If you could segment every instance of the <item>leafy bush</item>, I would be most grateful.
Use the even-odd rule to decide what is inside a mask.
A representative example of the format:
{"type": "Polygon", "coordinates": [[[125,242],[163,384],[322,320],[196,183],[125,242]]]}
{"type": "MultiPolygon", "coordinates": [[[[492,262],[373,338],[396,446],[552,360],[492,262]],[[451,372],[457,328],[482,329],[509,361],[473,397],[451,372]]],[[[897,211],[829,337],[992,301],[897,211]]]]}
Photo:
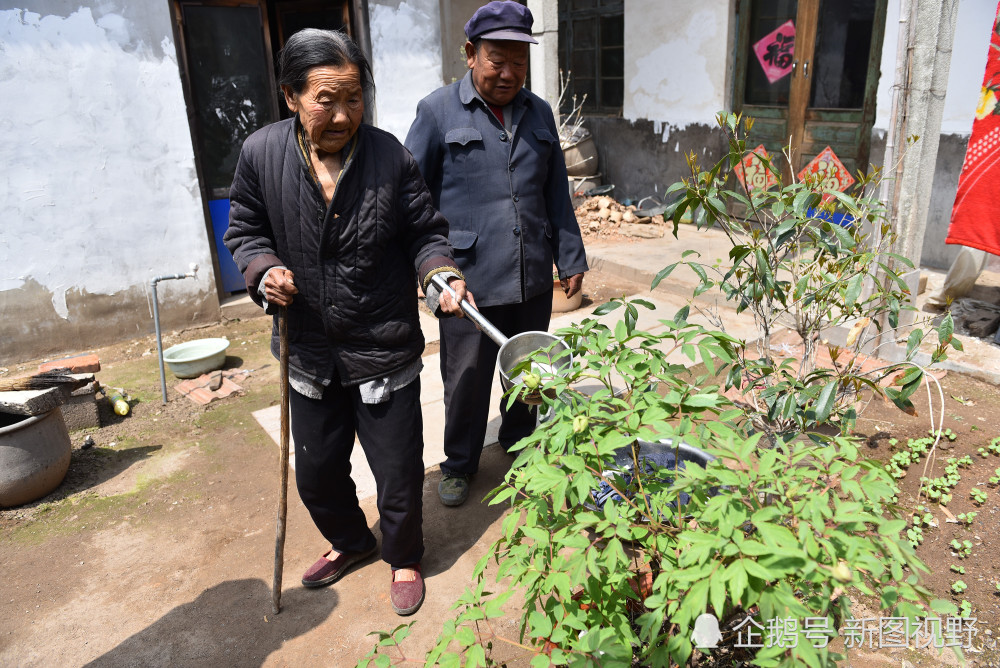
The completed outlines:
{"type": "MultiPolygon", "coordinates": [[[[924,516],[911,527],[899,515],[894,478],[882,465],[862,458],[856,440],[846,435],[857,415],[855,403],[864,390],[886,395],[905,411],[914,412],[909,398],[924,380],[924,369],[912,362],[925,334],[917,328],[905,337],[907,362],[867,372],[858,357],[872,344],[870,330],[889,336],[905,306],[907,288],[898,271],[909,262],[889,252],[893,234],[876,200],[864,194],[877,180],[863,178],[858,196],[829,191],[814,183],[796,183],[740,194],[725,187],[729,172],[746,153],[740,118],[723,114],[719,119],[730,140],[730,155],[705,173],[690,159],[692,177],[670,189],[681,194],[673,213],[675,224],[687,210],[698,209],[705,224],[718,224],[731,238],[730,267],[707,267],[688,258],[659,272],[657,284],[683,263],[700,279],[694,297],[717,288],[738,311],[752,313],[763,338],[754,346],[693,322],[691,306],[659,322],[655,333],[638,329],[641,310],[653,307],[643,299],[615,300],[597,309],[596,316],[619,310],[622,319],[610,327],[592,318],[560,331],[575,357],[566,375],[539,378],[548,419],[525,441],[504,483],[491,493],[490,503],[510,505],[499,539],[475,567],[475,585],[462,597],[433,649],[422,660],[427,666],[492,665],[530,655],[532,666],[667,666],[687,662],[695,651],[691,639],[697,617],[711,610],[731,640],[733,626],[753,615],[768,620],[825,619],[835,631],[850,614],[850,592],[861,592],[894,617],[954,612],[954,604],[932,600],[917,578],[925,568],[913,552],[924,516]],[[677,470],[642,464],[643,444],[661,441],[694,446],[716,457],[705,468],[690,464],[677,470]],[[774,356],[770,337],[785,324],[798,333],[806,350],[799,368],[774,356]],[[836,324],[849,329],[845,349],[830,349],[837,369],[820,369],[814,362],[822,331],[836,324]],[[524,601],[517,638],[496,630],[514,593],[524,601]],[[842,228],[827,219],[835,205],[857,224],[842,228]],[[631,471],[615,465],[615,454],[630,453],[631,471]],[[734,201],[750,213],[748,222],[729,213],[734,201]],[[594,492],[604,489],[611,499],[599,507],[594,492]],[[734,404],[725,394],[735,389],[740,399],[734,404]],[[878,384],[897,373],[893,387],[878,384]],[[816,429],[834,424],[839,434],[816,429]],[[701,363],[700,376],[688,369],[701,363]]],[[[749,651],[724,644],[717,652],[762,666],[794,665],[831,666],[840,656],[806,641],[749,651]]],[[[410,625],[379,634],[379,645],[358,665],[389,665],[410,625]]],[[[948,347],[960,347],[945,317],[932,358],[942,360],[948,347]]],[[[901,472],[935,445],[917,442],[893,465],[901,472]]],[[[933,490],[939,499],[951,492],[959,463],[933,490]]],[[[511,389],[510,402],[525,389],[523,383],[511,389]]]]}
{"type": "MultiPolygon", "coordinates": [[[[874,193],[880,181],[880,171],[872,167],[869,175],[859,174],[855,194],[846,194],[812,181],[783,184],[780,169],[767,158],[759,158],[777,181],[777,188],[733,191],[730,173],[747,154],[746,136],[754,120],[720,112],[718,119],[729,141],[729,154],[707,171],[701,169],[692,153],[688,158],[692,176],[670,187],[667,192],[681,195],[673,211],[674,233],[687,210],[698,210],[702,224],[719,226],[732,242],[727,265],[711,266],[687,259],[664,268],[655,278],[654,287],[683,264],[700,278],[694,296],[717,288],[737,311],[752,314],[761,336],[755,345],[737,349],[738,358],[726,379],[726,386],[743,389],[742,404],[755,425],[773,440],[783,435],[801,433],[829,421],[847,433],[857,417],[856,400],[866,389],[885,395],[906,412],[915,413],[910,397],[924,380],[924,369],[913,362],[926,333],[917,326],[906,335],[905,361],[869,371],[862,368],[862,361],[879,346],[896,342],[894,329],[899,325],[901,311],[914,309],[906,304],[910,290],[900,274],[914,267],[911,260],[891,252],[897,236],[874,193]],[[792,328],[802,343],[799,367],[776,356],[771,338],[780,327],[792,328]],[[830,346],[830,355],[838,368],[827,369],[816,366],[816,353],[824,333],[836,326],[848,330],[843,347],[830,346]],[[883,389],[878,383],[902,371],[891,386],[883,389]],[[834,214],[846,214],[847,225],[834,223],[834,214]]],[[[932,361],[944,360],[948,347],[961,348],[949,314],[941,322],[932,361]]]]}

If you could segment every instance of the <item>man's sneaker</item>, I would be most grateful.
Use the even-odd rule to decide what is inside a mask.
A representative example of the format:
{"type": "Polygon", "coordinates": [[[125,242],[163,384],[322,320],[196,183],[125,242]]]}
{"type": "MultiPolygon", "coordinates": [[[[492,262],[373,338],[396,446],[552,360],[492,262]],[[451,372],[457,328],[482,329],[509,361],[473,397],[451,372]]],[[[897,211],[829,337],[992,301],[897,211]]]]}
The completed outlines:
{"type": "Polygon", "coordinates": [[[447,506],[458,506],[463,504],[467,499],[469,495],[469,476],[464,474],[454,473],[445,473],[438,487],[438,492],[441,502],[447,506]]]}

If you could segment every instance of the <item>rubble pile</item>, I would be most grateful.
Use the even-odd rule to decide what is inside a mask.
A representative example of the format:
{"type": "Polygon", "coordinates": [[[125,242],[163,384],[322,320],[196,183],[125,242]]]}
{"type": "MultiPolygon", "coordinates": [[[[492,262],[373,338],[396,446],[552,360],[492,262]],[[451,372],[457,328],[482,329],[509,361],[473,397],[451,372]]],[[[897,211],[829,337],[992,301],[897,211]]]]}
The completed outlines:
{"type": "Polygon", "coordinates": [[[619,203],[609,196],[596,196],[585,199],[574,211],[582,234],[586,237],[611,237],[618,236],[648,238],[659,238],[663,236],[663,219],[661,215],[650,217],[641,217],[636,214],[636,208],[632,205],[627,206],[619,203]]]}

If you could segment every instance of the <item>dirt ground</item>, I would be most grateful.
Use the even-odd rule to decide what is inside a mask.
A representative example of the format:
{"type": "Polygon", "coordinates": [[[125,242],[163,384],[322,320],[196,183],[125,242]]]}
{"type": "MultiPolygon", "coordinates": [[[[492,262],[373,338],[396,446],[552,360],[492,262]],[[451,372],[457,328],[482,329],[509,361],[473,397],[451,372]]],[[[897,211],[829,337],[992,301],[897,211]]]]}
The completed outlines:
{"type": "MultiPolygon", "coordinates": [[[[102,427],[72,432],[73,458],[66,480],[54,493],[29,505],[0,511],[0,666],[351,666],[375,644],[369,632],[392,629],[401,622],[388,605],[389,567],[374,558],[328,589],[304,590],[297,580],[325,547],[290,484],[282,614],[272,616],[270,600],[277,486],[276,447],[250,413],[278,402],[278,367],[268,350],[270,319],[257,318],[165,335],[164,346],[201,337],[226,336],[231,342],[226,368],[245,371],[237,380],[243,393],[202,408],[177,395],[168,381],[169,402],[162,406],[154,338],[146,337],[96,351],[103,362],[97,377],[105,385],[125,388],[132,397],[132,414],[121,418],[103,406],[102,427]],[[88,435],[96,445],[82,447],[88,435]]],[[[957,436],[941,445],[928,476],[941,476],[948,457],[972,456],[948,508],[931,507],[935,525],[926,527],[918,553],[931,568],[922,580],[940,597],[970,602],[983,639],[1000,637],[1000,561],[1000,489],[989,485],[1000,456],[976,453],[999,434],[1000,388],[951,372],[943,378],[944,426],[957,436]],[[952,539],[972,541],[971,554],[960,559],[948,545],[952,539]],[[950,521],[968,510],[978,512],[970,527],[950,521]],[[987,492],[987,500],[977,507],[969,495],[973,485],[987,492]],[[960,596],[950,591],[958,578],[968,585],[960,596]]],[[[411,657],[430,646],[451,606],[467,586],[474,564],[498,535],[503,510],[475,502],[500,481],[511,460],[495,448],[486,451],[481,472],[473,482],[472,501],[458,510],[441,507],[435,492],[440,473],[430,461],[424,489],[427,601],[414,618],[411,657]]],[[[868,440],[870,456],[885,460],[913,439],[925,436],[930,425],[926,396],[920,396],[917,417],[906,416],[888,403],[872,402],[862,412],[857,431],[868,440]]],[[[610,297],[642,291],[646,287],[593,271],[587,277],[581,317],[610,297]]],[[[868,653],[852,660],[851,665],[941,665],[943,658],[914,654],[868,653]]],[[[902,480],[901,504],[912,509],[925,457],[902,480]]],[[[975,665],[998,665],[995,651],[973,656],[975,665]]],[[[33,370],[37,359],[9,368],[10,376],[33,370]]],[[[373,499],[362,504],[369,518],[376,518],[373,499]]],[[[504,632],[517,636],[508,619],[504,632]]]]}
{"type": "MultiPolygon", "coordinates": [[[[162,405],[155,339],[151,336],[97,350],[103,369],[95,375],[103,385],[124,388],[131,396],[132,412],[123,418],[102,405],[102,428],[72,431],[73,458],[65,481],[50,495],[22,507],[0,510],[0,666],[293,666],[306,665],[351,666],[373,646],[372,631],[393,629],[400,621],[388,603],[389,569],[374,558],[330,588],[306,591],[298,582],[302,573],[325,549],[290,481],[282,614],[271,615],[271,591],[278,484],[276,446],[250,414],[279,401],[278,365],[269,352],[270,318],[264,317],[166,334],[163,346],[203,337],[226,336],[231,342],[225,368],[247,372],[236,379],[243,393],[201,407],[176,394],[168,377],[168,404],[162,405]],[[96,444],[84,448],[88,435],[96,444]]],[[[440,474],[434,461],[424,487],[427,601],[416,615],[412,647],[429,648],[453,602],[467,586],[475,563],[496,537],[502,510],[471,501],[459,509],[443,508],[435,495],[440,474]]],[[[581,317],[611,297],[639,292],[644,286],[592,271],[585,282],[581,317]]],[[[500,482],[511,460],[493,447],[484,453],[481,471],[473,482],[472,497],[480,499],[500,482]]],[[[42,359],[11,366],[4,374],[14,376],[34,370],[42,359]]],[[[373,498],[362,504],[369,518],[377,518],[373,498]]]]}

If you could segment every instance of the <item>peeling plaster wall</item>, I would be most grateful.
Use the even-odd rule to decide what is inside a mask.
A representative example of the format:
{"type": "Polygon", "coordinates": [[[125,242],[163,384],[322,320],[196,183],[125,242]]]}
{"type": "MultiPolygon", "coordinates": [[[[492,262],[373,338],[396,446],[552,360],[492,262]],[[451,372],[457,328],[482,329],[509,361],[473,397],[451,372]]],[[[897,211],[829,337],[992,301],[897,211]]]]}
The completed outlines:
{"type": "MultiPolygon", "coordinates": [[[[958,0],[958,14],[943,113],[940,142],[926,231],[921,258],[921,264],[946,270],[957,255],[959,247],[945,244],[955,194],[974,115],[979,98],[990,35],[997,6],[995,0],[958,0]]],[[[881,164],[891,115],[892,89],[896,64],[899,29],[900,0],[888,0],[886,28],[881,64],[881,76],[878,87],[871,162],[881,164]]]]}
{"type": "Polygon", "coordinates": [[[369,2],[369,12],[376,91],[377,125],[403,141],[415,116],[417,102],[442,84],[441,31],[438,2],[434,0],[382,0],[369,2]]]}
{"type": "Polygon", "coordinates": [[[623,118],[587,116],[584,123],[596,139],[603,182],[616,184],[615,197],[635,201],[648,195],[661,195],[666,187],[688,173],[684,153],[694,151],[705,165],[718,159],[724,146],[723,136],[716,129],[715,114],[730,107],[732,64],[731,54],[735,25],[731,19],[734,9],[731,2],[692,3],[681,0],[629,0],[624,8],[624,89],[623,118]]]}
{"type": "Polygon", "coordinates": [[[693,3],[686,0],[634,0],[626,4],[624,19],[625,46],[624,61],[625,94],[623,116],[632,121],[641,119],[659,122],[666,142],[670,127],[684,128],[692,124],[714,125],[715,114],[727,106],[727,71],[729,59],[729,36],[730,8],[728,2],[693,3]]]}
{"type": "Polygon", "coordinates": [[[198,278],[162,284],[163,324],[168,327],[218,317],[210,251],[167,3],[129,3],[124,0],[103,0],[92,8],[68,2],[33,2],[0,11],[0,163],[3,167],[0,219],[0,362],[94,346],[127,336],[145,335],[153,330],[146,294],[152,276],[185,272],[193,262],[202,268],[198,278]]]}

